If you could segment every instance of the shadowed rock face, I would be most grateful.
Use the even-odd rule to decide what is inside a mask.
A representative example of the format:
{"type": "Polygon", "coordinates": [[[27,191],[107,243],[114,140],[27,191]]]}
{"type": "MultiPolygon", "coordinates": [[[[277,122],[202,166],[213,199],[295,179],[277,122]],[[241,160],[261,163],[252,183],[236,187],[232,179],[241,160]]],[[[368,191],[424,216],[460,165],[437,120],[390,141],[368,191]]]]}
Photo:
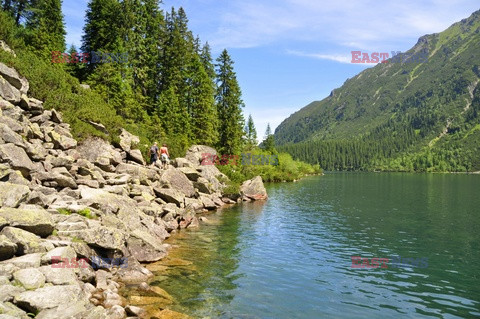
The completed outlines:
{"type": "MultiPolygon", "coordinates": [[[[215,166],[201,166],[202,153],[216,154],[215,150],[207,146],[195,145],[188,150],[186,157],[175,159],[175,166],[165,170],[143,166],[144,160],[138,148],[139,138],[124,130],[119,137],[119,148],[97,138],[86,139],[79,145],[70,132],[70,125],[63,122],[62,115],[55,110],[44,110],[43,102],[28,95],[28,81],[15,70],[0,63],[0,276],[6,285],[1,289],[6,299],[0,301],[0,313],[18,318],[28,318],[27,312],[38,313],[36,318],[79,318],[102,319],[143,313],[141,308],[129,307],[119,293],[119,282],[132,284],[144,282],[154,275],[139,263],[159,261],[166,256],[168,246],[162,242],[176,229],[199,226],[196,212],[217,208],[231,201],[221,195],[227,179],[215,166]],[[124,268],[108,264],[92,268],[91,261],[94,257],[121,258],[127,261],[124,268]],[[4,305],[5,300],[13,302],[4,305]]],[[[251,183],[245,194],[256,199],[261,192],[261,179],[251,183]]]]}

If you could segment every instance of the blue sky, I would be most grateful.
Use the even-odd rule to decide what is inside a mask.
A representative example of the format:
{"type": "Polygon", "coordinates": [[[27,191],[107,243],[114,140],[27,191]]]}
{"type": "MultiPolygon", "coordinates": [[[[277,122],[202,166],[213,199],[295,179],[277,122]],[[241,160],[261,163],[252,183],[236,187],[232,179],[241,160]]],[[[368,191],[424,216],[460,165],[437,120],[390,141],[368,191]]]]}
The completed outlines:
{"type": "MultiPolygon", "coordinates": [[[[373,64],[351,64],[351,51],[376,52],[406,51],[412,47],[421,35],[440,32],[459,20],[466,18],[480,7],[478,0],[387,1],[349,0],[326,1],[322,0],[164,0],[161,8],[166,9],[183,7],[189,19],[189,27],[203,42],[208,41],[212,47],[215,58],[225,47],[235,61],[235,69],[243,94],[245,118],[252,114],[260,140],[263,136],[268,122],[273,130],[283,119],[311,102],[325,98],[333,89],[342,85],[345,81],[373,64]]],[[[63,7],[67,29],[67,44],[80,45],[87,0],[64,0],[63,7]]]]}

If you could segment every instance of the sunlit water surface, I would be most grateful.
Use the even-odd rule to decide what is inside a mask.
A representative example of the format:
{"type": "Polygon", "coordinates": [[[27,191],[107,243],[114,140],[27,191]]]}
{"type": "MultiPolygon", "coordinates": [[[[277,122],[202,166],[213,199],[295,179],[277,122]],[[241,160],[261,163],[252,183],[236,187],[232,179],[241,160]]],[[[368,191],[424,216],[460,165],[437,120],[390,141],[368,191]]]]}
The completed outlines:
{"type": "Polygon", "coordinates": [[[417,174],[336,173],[318,177],[308,177],[299,182],[266,185],[270,198],[267,202],[248,203],[206,215],[209,222],[196,229],[182,231],[166,241],[174,246],[169,256],[163,263],[168,266],[157,274],[154,283],[171,294],[175,301],[169,308],[199,318],[440,318],[480,318],[480,176],[465,175],[417,174]],[[428,266],[422,268],[409,266],[361,269],[352,268],[352,256],[390,258],[397,256],[408,258],[427,258],[428,266]]]}

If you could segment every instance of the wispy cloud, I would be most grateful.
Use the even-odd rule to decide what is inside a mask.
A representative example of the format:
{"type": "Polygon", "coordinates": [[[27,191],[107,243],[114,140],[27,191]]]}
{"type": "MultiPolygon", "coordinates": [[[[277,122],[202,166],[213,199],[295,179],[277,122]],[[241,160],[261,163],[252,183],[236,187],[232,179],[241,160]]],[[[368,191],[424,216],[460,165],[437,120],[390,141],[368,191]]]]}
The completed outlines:
{"type": "Polygon", "coordinates": [[[318,59],[335,61],[341,63],[347,63],[347,64],[351,63],[351,56],[343,55],[326,54],[310,53],[300,52],[302,51],[287,50],[288,54],[302,57],[306,57],[318,59]]]}
{"type": "MultiPolygon", "coordinates": [[[[386,42],[396,39],[418,37],[426,33],[438,32],[446,28],[455,21],[465,17],[465,8],[472,7],[471,12],[479,8],[475,0],[444,1],[434,0],[424,1],[378,2],[367,0],[353,2],[349,0],[337,0],[333,2],[302,0],[267,0],[260,2],[256,0],[244,0],[242,1],[227,1],[217,12],[220,18],[218,26],[207,35],[212,41],[213,46],[236,48],[245,48],[262,46],[289,41],[303,41],[313,43],[319,42],[340,45],[354,43],[362,45],[358,49],[373,49],[386,42]]],[[[205,16],[205,19],[211,19],[211,16],[205,16]]]]}

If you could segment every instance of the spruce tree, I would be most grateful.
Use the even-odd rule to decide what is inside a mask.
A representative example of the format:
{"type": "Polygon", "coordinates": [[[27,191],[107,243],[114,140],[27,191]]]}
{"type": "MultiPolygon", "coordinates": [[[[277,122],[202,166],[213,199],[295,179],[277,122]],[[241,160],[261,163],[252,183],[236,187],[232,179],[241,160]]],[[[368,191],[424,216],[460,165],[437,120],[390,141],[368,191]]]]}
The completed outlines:
{"type": "Polygon", "coordinates": [[[160,49],[163,45],[164,22],[163,15],[156,0],[124,0],[122,3],[123,20],[122,25],[125,32],[122,36],[125,40],[125,44],[129,57],[129,66],[132,70],[133,83],[132,84],[134,90],[140,93],[147,98],[147,103],[146,107],[149,113],[153,114],[154,106],[158,98],[158,84],[160,80],[160,71],[159,67],[160,55],[160,49]]]}
{"type": "Polygon", "coordinates": [[[257,134],[255,126],[251,114],[250,114],[248,118],[247,123],[245,127],[246,140],[247,144],[250,149],[257,145],[257,134]]]}
{"type": "Polygon", "coordinates": [[[25,17],[28,13],[28,9],[31,9],[31,1],[25,0],[5,0],[2,2],[0,1],[1,6],[5,12],[7,12],[14,20],[16,25],[19,26],[20,24],[20,20],[25,17]]]}
{"type": "MultiPolygon", "coordinates": [[[[177,13],[173,7],[171,13],[167,14],[165,19],[166,27],[165,43],[162,52],[162,59],[160,68],[160,72],[162,76],[160,84],[160,91],[162,94],[167,90],[173,90],[178,100],[178,107],[177,114],[184,116],[186,123],[190,124],[192,115],[192,98],[189,85],[190,77],[191,64],[196,53],[194,49],[193,37],[187,26],[188,20],[183,9],[181,7],[177,13]]],[[[192,134],[190,125],[184,125],[182,135],[191,138],[192,134]]],[[[166,110],[164,106],[159,109],[166,110]]]]}
{"type": "Polygon", "coordinates": [[[229,55],[226,48],[217,59],[216,71],[217,73],[217,86],[216,99],[217,111],[219,119],[219,140],[218,147],[223,153],[234,154],[239,153],[242,147],[242,143],[244,120],[242,112],[243,102],[241,98],[241,91],[233,67],[233,62],[229,55]]]}
{"type": "Polygon", "coordinates": [[[92,56],[91,62],[88,66],[88,76],[87,83],[91,84],[93,89],[101,94],[109,104],[113,105],[117,112],[128,121],[144,123],[148,118],[145,109],[146,100],[139,89],[135,87],[133,76],[134,70],[129,66],[130,52],[126,51],[129,47],[128,38],[133,37],[130,29],[135,26],[136,20],[129,22],[129,18],[134,16],[134,7],[140,4],[135,0],[128,0],[120,3],[116,0],[91,0],[87,9],[82,48],[84,52],[100,54],[105,53],[119,55],[127,55],[127,61],[114,61],[110,59],[105,63],[98,61],[92,56]]]}
{"type": "Polygon", "coordinates": [[[191,139],[195,144],[201,144],[214,145],[217,141],[217,132],[218,122],[215,104],[214,95],[215,90],[213,84],[204,68],[199,56],[195,53],[189,66],[189,70],[187,91],[189,97],[188,102],[191,113],[190,115],[191,119],[192,134],[191,139]]]}
{"type": "Polygon", "coordinates": [[[83,52],[89,52],[99,50],[103,50],[106,52],[112,52],[117,49],[122,41],[121,36],[121,21],[123,20],[121,4],[116,0],[90,0],[86,13],[86,19],[83,31],[84,31],[82,38],[82,46],[81,48],[83,52]]]}
{"type": "Polygon", "coordinates": [[[69,54],[69,58],[70,60],[72,56],[75,58],[73,58],[75,63],[68,63],[66,66],[66,70],[72,75],[76,77],[81,81],[85,79],[85,75],[86,69],[87,64],[83,62],[84,57],[80,55],[76,47],[72,44],[68,50],[67,53],[69,54]]]}
{"type": "Polygon", "coordinates": [[[32,12],[27,21],[26,22],[26,44],[31,46],[43,56],[50,59],[52,51],[65,51],[65,37],[66,33],[61,8],[61,0],[37,0],[32,8],[32,12]]]}
{"type": "Polygon", "coordinates": [[[207,74],[212,81],[213,83],[215,80],[215,75],[216,77],[215,71],[215,67],[212,61],[211,50],[210,46],[209,45],[207,41],[200,52],[200,57],[204,68],[207,73],[207,74]]]}
{"type": "Polygon", "coordinates": [[[157,112],[158,116],[162,121],[162,129],[166,134],[168,139],[174,143],[173,148],[178,149],[177,154],[182,152],[188,148],[190,143],[188,133],[190,130],[190,123],[188,115],[185,108],[180,105],[176,92],[176,88],[172,86],[162,92],[159,98],[157,112]]]}
{"type": "Polygon", "coordinates": [[[263,148],[267,151],[271,152],[275,152],[275,146],[274,137],[271,130],[270,125],[268,122],[267,126],[263,143],[263,148]]]}

